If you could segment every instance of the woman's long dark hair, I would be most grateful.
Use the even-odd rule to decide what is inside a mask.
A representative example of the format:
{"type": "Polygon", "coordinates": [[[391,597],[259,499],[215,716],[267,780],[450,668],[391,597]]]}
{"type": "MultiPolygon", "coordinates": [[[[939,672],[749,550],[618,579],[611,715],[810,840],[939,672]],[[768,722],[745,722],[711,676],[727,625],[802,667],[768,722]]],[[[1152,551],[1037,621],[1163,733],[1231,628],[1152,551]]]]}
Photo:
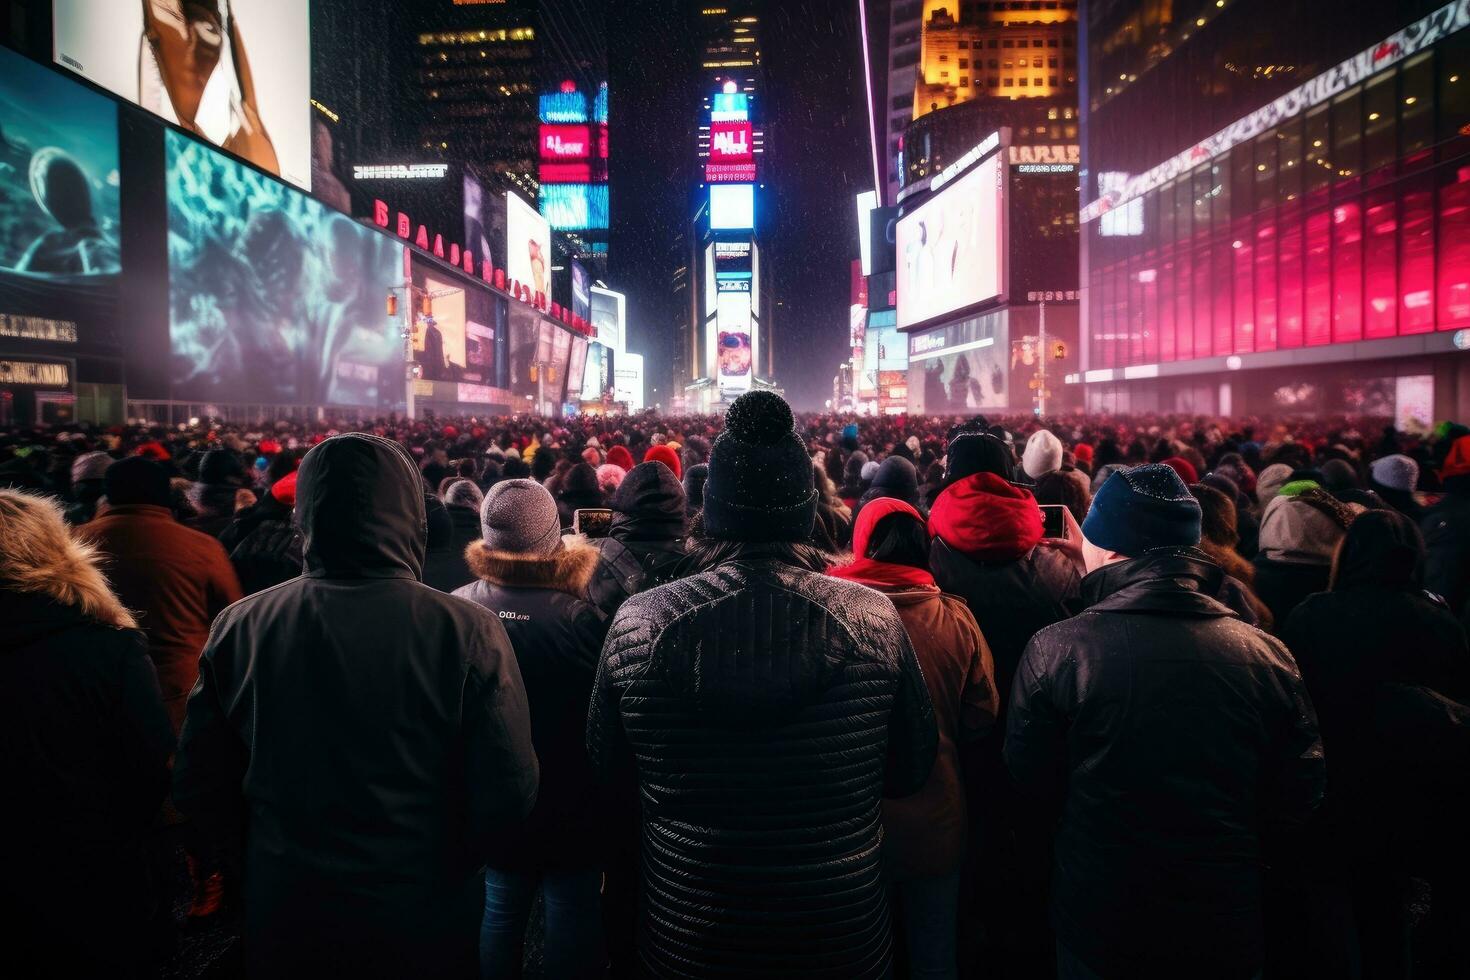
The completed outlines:
{"type": "Polygon", "coordinates": [[[867,553],[866,557],[879,562],[929,570],[929,537],[924,523],[910,514],[899,512],[886,515],[873,526],[868,542],[867,553]]]}

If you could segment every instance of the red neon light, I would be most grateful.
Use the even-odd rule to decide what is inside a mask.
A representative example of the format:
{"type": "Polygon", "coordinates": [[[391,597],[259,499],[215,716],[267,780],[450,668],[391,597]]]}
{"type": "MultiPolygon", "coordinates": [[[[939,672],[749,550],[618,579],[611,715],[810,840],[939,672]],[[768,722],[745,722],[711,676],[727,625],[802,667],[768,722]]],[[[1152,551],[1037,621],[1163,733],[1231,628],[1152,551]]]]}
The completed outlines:
{"type": "Polygon", "coordinates": [[[541,183],[545,184],[568,183],[590,183],[593,179],[591,163],[547,163],[543,162],[539,166],[539,178],[541,183]]]}
{"type": "Polygon", "coordinates": [[[540,159],[553,161],[568,160],[584,160],[590,158],[592,153],[592,136],[590,127],[586,125],[544,124],[540,126],[540,159]]]}

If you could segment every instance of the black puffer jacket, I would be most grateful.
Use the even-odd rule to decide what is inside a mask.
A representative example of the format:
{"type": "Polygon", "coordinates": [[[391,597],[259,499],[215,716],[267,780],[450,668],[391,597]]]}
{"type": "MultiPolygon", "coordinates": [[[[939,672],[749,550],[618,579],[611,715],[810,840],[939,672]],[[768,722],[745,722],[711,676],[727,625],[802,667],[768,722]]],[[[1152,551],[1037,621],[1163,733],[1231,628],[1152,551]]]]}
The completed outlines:
{"type": "Polygon", "coordinates": [[[619,486],[611,503],[613,514],[609,537],[594,542],[613,564],[618,563],[614,552],[620,547],[631,554],[643,571],[642,590],[673,581],[685,556],[685,499],[682,484],[665,465],[657,462],[645,462],[634,467],[619,486]]]}
{"type": "Polygon", "coordinates": [[[303,569],[303,540],[292,519],[292,508],[267,493],[260,501],[237,518],[220,536],[221,543],[226,549],[241,585],[242,594],[250,595],[300,575],[303,569]]]}
{"type": "Polygon", "coordinates": [[[189,702],[174,773],[174,795],[179,808],[208,824],[245,818],[244,924],[250,973],[261,976],[365,975],[473,975],[483,900],[481,868],[496,834],[523,819],[534,803],[537,775],[525,694],[508,638],[498,618],[472,603],[437,591],[419,582],[425,551],[425,509],[420,477],[402,447],[376,436],[352,434],[331,438],[308,453],[300,469],[296,511],[307,542],[305,575],[231,605],[215,621],[189,702]]]}
{"type": "Polygon", "coordinates": [[[863,978],[884,976],[890,957],[890,933],[881,873],[880,796],[913,794],[923,784],[934,760],[937,738],[933,711],[915,655],[892,603],[876,591],[777,562],[753,547],[745,558],[635,596],[621,608],[604,648],[588,722],[588,743],[594,766],[605,774],[622,773],[640,783],[645,901],[640,939],[643,968],[655,977],[731,976],[863,978]]]}
{"type": "Polygon", "coordinates": [[[487,551],[480,541],[467,546],[465,557],[477,580],[453,592],[497,614],[510,639],[525,686],[531,714],[532,734],[542,780],[534,809],[521,826],[496,838],[487,860],[492,868],[521,871],[596,868],[601,862],[607,818],[586,753],[586,718],[597,662],[609,622],[586,598],[586,590],[600,560],[596,549],[575,539],[553,557],[544,559],[487,551]]]}
{"type": "Polygon", "coordinates": [[[1085,613],[1039,632],[1028,646],[1015,680],[1005,750],[1008,769],[1023,787],[1062,806],[1054,853],[1053,910],[1058,939],[1093,970],[1108,976],[1158,976],[1247,975],[1260,967],[1263,954],[1261,891],[1262,835],[1275,826],[1300,825],[1322,800],[1325,769],[1315,716],[1295,663],[1283,644],[1244,624],[1215,599],[1223,572],[1196,549],[1163,549],[1097,570],[1081,582],[1085,613]]]}

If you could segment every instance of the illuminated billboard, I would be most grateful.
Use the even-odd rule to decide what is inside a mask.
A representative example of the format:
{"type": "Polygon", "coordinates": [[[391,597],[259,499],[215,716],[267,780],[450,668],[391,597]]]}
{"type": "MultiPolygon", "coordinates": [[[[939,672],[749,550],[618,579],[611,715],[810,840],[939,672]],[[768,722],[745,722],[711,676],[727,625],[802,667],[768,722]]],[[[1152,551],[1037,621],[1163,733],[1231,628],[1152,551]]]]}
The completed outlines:
{"type": "MultiPolygon", "coordinates": [[[[582,401],[600,401],[604,394],[612,385],[611,371],[612,367],[612,354],[602,343],[592,342],[588,346],[581,382],[580,397],[582,401]]],[[[574,385],[577,379],[573,377],[574,385]]]]}
{"type": "Polygon", "coordinates": [[[415,327],[413,340],[414,358],[420,365],[420,377],[427,381],[465,381],[467,333],[467,292],[455,283],[431,275],[429,263],[415,258],[412,263],[414,284],[429,298],[429,311],[426,315],[420,308],[413,311],[415,327]]]}
{"type": "Polygon", "coordinates": [[[542,124],[540,128],[540,151],[542,160],[584,160],[592,157],[592,128],[586,125],[542,124]]]}
{"type": "Polygon", "coordinates": [[[557,230],[577,230],[600,229],[609,227],[609,186],[604,183],[559,184],[555,183],[543,183],[540,189],[540,207],[551,228],[557,230]]]}
{"type": "Polygon", "coordinates": [[[531,289],[534,294],[550,296],[551,231],[548,219],[512,192],[506,192],[506,219],[507,239],[505,253],[507,276],[531,289]]]}
{"type": "Polygon", "coordinates": [[[755,226],[754,203],[754,185],[749,183],[739,184],[715,184],[709,187],[710,199],[709,215],[711,230],[752,230],[755,226]]]}
{"type": "Polygon", "coordinates": [[[0,338],[21,338],[69,343],[118,342],[116,305],[121,267],[119,147],[116,104],[72,80],[0,47],[0,217],[0,338]]]}
{"type": "Polygon", "coordinates": [[[942,191],[898,220],[897,229],[897,307],[899,327],[909,327],[970,308],[1001,295],[1004,289],[1004,230],[1003,167],[1000,155],[993,155],[965,175],[947,183],[942,191]]]}
{"type": "Polygon", "coordinates": [[[614,374],[614,401],[624,403],[630,413],[642,412],[644,405],[644,360],[642,355],[629,353],[620,353],[616,359],[614,374]]]}
{"type": "Polygon", "coordinates": [[[404,279],[403,245],[204,145],[170,130],[166,135],[166,166],[172,398],[203,401],[282,405],[384,406],[400,402],[404,395],[403,348],[398,322],[384,315],[384,296],[404,279]]]}
{"type": "Polygon", "coordinates": [[[711,123],[710,152],[705,174],[707,183],[750,183],[756,180],[756,167],[753,149],[753,127],[749,121],[716,121],[711,123]]]}
{"type": "Polygon", "coordinates": [[[572,311],[574,316],[589,320],[591,313],[590,290],[590,280],[585,267],[579,262],[575,260],[570,260],[570,273],[572,297],[572,311]]]}
{"type": "Polygon", "coordinates": [[[590,320],[596,332],[596,339],[602,344],[614,351],[620,352],[625,349],[626,331],[626,298],[624,294],[594,285],[591,289],[591,311],[590,320]]]}
{"type": "Polygon", "coordinates": [[[718,390],[723,398],[733,398],[750,390],[754,375],[754,341],[750,293],[720,292],[716,301],[717,355],[717,374],[718,390]]]}
{"type": "Polygon", "coordinates": [[[54,61],[92,82],[267,171],[306,189],[310,189],[311,151],[309,4],[298,0],[217,0],[191,3],[129,2],[122,0],[55,0],[53,11],[54,61]]]}
{"type": "Polygon", "coordinates": [[[860,249],[861,275],[870,276],[873,272],[872,249],[873,242],[871,215],[878,206],[877,194],[873,191],[866,191],[857,195],[857,213],[860,249]]]}

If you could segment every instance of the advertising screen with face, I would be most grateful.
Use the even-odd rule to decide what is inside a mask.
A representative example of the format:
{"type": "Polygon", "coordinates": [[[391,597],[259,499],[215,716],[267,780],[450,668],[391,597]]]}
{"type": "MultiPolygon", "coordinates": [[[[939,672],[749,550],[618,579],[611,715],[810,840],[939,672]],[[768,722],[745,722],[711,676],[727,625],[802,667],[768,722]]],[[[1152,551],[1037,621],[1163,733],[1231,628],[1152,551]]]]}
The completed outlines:
{"type": "Polygon", "coordinates": [[[403,280],[403,246],[298,192],[172,130],[166,136],[172,397],[209,401],[280,405],[388,406],[404,399],[403,349],[398,322],[385,316],[384,295],[403,280]]]}
{"type": "Polygon", "coordinates": [[[544,216],[513,193],[506,191],[507,209],[507,242],[505,251],[507,276],[525,285],[534,293],[550,296],[551,236],[549,223],[544,216]]]}
{"type": "Polygon", "coordinates": [[[733,396],[749,391],[752,382],[754,363],[750,298],[749,293],[726,292],[719,295],[717,309],[717,345],[718,387],[722,396],[733,396]]]}
{"type": "Polygon", "coordinates": [[[120,192],[117,108],[110,100],[63,76],[0,47],[0,263],[0,341],[13,338],[88,344],[116,342],[116,297],[121,264],[119,241],[120,192]]]}
{"type": "Polygon", "coordinates": [[[996,155],[942,189],[937,195],[899,220],[897,227],[897,259],[898,325],[907,328],[1000,296],[1003,286],[1002,202],[1000,156],[996,155]]]}
{"type": "Polygon", "coordinates": [[[310,189],[311,147],[309,3],[300,0],[54,0],[54,58],[57,63],[199,137],[301,187],[310,189]]]}
{"type": "Polygon", "coordinates": [[[570,264],[572,295],[572,310],[574,315],[589,320],[591,311],[590,281],[585,266],[573,259],[570,264]]]}

